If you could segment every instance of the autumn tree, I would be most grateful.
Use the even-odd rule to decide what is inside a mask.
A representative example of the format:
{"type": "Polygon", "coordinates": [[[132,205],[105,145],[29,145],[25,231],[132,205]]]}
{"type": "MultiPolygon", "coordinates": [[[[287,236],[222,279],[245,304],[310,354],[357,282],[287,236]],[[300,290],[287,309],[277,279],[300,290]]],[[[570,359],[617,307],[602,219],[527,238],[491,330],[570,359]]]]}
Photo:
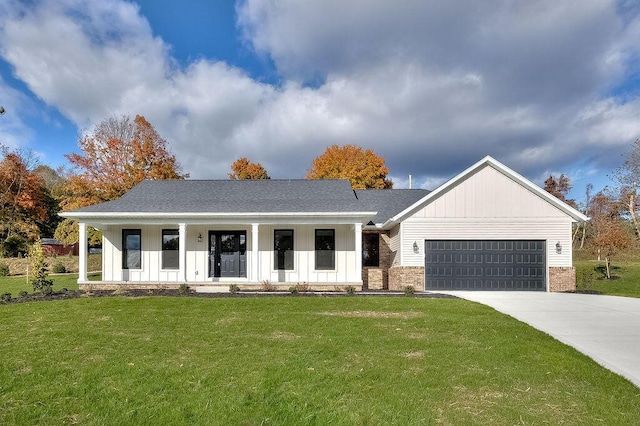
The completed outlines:
{"type": "Polygon", "coordinates": [[[37,221],[41,237],[49,237],[53,236],[56,229],[62,218],[58,216],[60,209],[60,201],[62,198],[64,185],[65,181],[60,172],[55,170],[49,166],[45,165],[40,165],[34,169],[34,173],[40,177],[44,183],[43,190],[43,205],[47,212],[46,219],[37,221]]]}
{"type": "Polygon", "coordinates": [[[575,200],[566,198],[570,189],[573,188],[569,177],[563,174],[558,177],[551,175],[545,180],[544,185],[544,190],[564,202],[575,208],[577,207],[575,200]]]}
{"type": "Polygon", "coordinates": [[[605,216],[592,219],[594,223],[595,234],[593,243],[605,257],[606,275],[606,279],[611,279],[611,260],[613,256],[626,249],[630,248],[633,244],[633,238],[629,230],[625,225],[623,220],[619,219],[611,218],[605,216]]]}
{"type": "Polygon", "coordinates": [[[391,189],[394,183],[386,178],[389,171],[385,164],[384,158],[377,155],[370,149],[363,150],[360,146],[350,145],[339,146],[334,144],[326,149],[324,153],[313,160],[312,166],[305,177],[308,179],[348,179],[354,189],[391,189]]]}
{"type": "Polygon", "coordinates": [[[39,235],[38,223],[47,219],[47,210],[45,204],[45,196],[44,181],[34,170],[38,162],[33,153],[18,150],[12,151],[5,147],[0,147],[2,158],[0,162],[0,236],[5,240],[17,236],[33,239],[39,235]]]}
{"type": "Polygon", "coordinates": [[[640,238],[640,224],[638,220],[638,211],[640,208],[640,200],[637,191],[637,186],[640,181],[640,138],[633,143],[631,150],[624,154],[624,164],[615,170],[614,177],[621,186],[621,191],[622,200],[625,204],[627,208],[633,224],[637,238],[640,238]]]}
{"type": "MultiPolygon", "coordinates": [[[[79,241],[79,227],[77,221],[67,218],[59,223],[53,234],[55,238],[64,244],[71,245],[79,241]]],[[[101,245],[102,239],[102,233],[93,227],[87,227],[87,239],[90,246],[101,245]]]]}
{"type": "Polygon", "coordinates": [[[251,180],[270,179],[264,167],[259,163],[251,163],[246,157],[242,157],[234,162],[231,166],[232,173],[227,174],[231,180],[251,180]]]}
{"type": "MultiPolygon", "coordinates": [[[[592,195],[593,185],[590,183],[588,183],[585,188],[585,201],[583,205],[582,211],[586,216],[590,216],[591,207],[592,203],[592,195]]],[[[577,225],[576,228],[573,239],[574,240],[579,230],[581,230],[581,234],[579,249],[584,249],[585,240],[587,235],[587,230],[589,221],[583,221],[582,223],[577,225]]]]}
{"type": "Polygon", "coordinates": [[[137,115],[133,121],[127,116],[106,119],[98,124],[92,132],[84,136],[79,142],[81,154],[75,153],[65,155],[74,169],[66,183],[64,196],[61,205],[63,210],[78,208],[118,198],[145,179],[182,179],[188,177],[188,173],[183,175],[174,155],[168,151],[167,143],[143,116],[137,115]]]}

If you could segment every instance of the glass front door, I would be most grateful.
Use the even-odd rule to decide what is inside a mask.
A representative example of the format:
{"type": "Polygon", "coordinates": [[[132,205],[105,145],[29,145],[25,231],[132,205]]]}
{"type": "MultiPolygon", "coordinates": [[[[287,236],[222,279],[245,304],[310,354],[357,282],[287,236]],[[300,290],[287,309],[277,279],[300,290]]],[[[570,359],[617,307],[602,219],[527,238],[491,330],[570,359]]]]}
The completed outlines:
{"type": "Polygon", "coordinates": [[[209,273],[209,277],[246,277],[246,231],[209,231],[210,268],[209,273]]]}

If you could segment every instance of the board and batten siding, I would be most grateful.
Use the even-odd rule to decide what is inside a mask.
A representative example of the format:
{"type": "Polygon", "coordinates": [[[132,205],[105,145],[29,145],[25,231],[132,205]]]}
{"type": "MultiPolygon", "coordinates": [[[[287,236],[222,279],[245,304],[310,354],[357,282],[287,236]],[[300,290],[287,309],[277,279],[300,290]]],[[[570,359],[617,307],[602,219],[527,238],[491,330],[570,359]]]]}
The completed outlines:
{"type": "Polygon", "coordinates": [[[347,225],[340,225],[330,226],[320,225],[316,226],[304,225],[294,226],[264,225],[259,227],[259,250],[260,254],[259,273],[259,280],[268,280],[273,283],[285,282],[290,283],[355,283],[361,280],[361,271],[356,271],[355,238],[353,226],[347,225]],[[315,270],[315,229],[335,229],[335,270],[315,270]],[[274,229],[292,229],[294,233],[294,270],[274,270],[274,229]]]}
{"type": "MultiPolygon", "coordinates": [[[[294,283],[333,283],[340,284],[361,282],[361,273],[356,270],[355,237],[353,225],[329,225],[315,226],[305,225],[289,226],[259,225],[258,242],[258,277],[251,279],[254,259],[252,255],[252,225],[188,225],[186,232],[186,275],[187,283],[204,284],[215,282],[226,282],[235,283],[242,282],[258,284],[263,281],[294,283]],[[209,278],[209,231],[223,231],[246,231],[247,277],[233,278],[209,278]],[[274,269],[274,258],[273,245],[274,229],[294,229],[294,271],[279,271],[274,269]],[[335,270],[315,270],[315,229],[334,229],[336,239],[335,270]],[[202,235],[202,241],[198,242],[198,235],[202,235]]],[[[103,230],[103,251],[102,280],[109,282],[150,282],[171,283],[179,281],[179,270],[161,270],[162,246],[162,229],[178,229],[178,225],[130,225],[116,226],[112,225],[103,230]],[[142,241],[142,266],[140,270],[131,269],[127,271],[122,269],[122,229],[140,229],[142,241]]]]}
{"type": "Polygon", "coordinates": [[[401,266],[424,266],[424,240],[547,240],[547,266],[572,266],[572,219],[559,209],[541,197],[490,166],[486,166],[409,215],[401,224],[399,235],[400,246],[397,250],[401,266]],[[561,253],[556,253],[556,242],[562,245],[561,253]],[[415,254],[413,247],[415,241],[419,249],[415,254]]]}
{"type": "Polygon", "coordinates": [[[539,196],[493,168],[486,166],[470,176],[466,179],[411,215],[412,217],[437,218],[511,218],[515,219],[522,218],[550,217],[567,218],[566,214],[539,196]]]}
{"type": "Polygon", "coordinates": [[[102,281],[156,282],[178,282],[179,269],[162,269],[161,261],[162,255],[162,229],[178,229],[178,227],[170,225],[162,226],[153,225],[135,226],[111,226],[103,231],[103,260],[102,281]],[[141,269],[122,270],[122,229],[141,229],[141,269]]]}

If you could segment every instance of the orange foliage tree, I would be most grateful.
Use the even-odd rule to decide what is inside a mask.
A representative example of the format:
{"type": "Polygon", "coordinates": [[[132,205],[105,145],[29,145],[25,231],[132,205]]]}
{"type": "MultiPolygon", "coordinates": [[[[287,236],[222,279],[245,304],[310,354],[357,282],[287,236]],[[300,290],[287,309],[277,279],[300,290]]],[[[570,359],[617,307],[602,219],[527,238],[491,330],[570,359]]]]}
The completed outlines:
{"type": "Polygon", "coordinates": [[[566,197],[568,193],[572,187],[572,184],[569,177],[563,174],[556,178],[552,174],[544,183],[544,190],[564,202],[577,209],[577,204],[574,199],[567,199],[566,197]]]}
{"type": "Polygon", "coordinates": [[[249,180],[270,179],[264,167],[259,163],[251,163],[246,157],[242,157],[234,162],[231,166],[232,173],[227,174],[231,180],[249,180]]]}
{"type": "Polygon", "coordinates": [[[118,198],[137,184],[146,179],[156,180],[163,179],[180,179],[187,178],[189,174],[182,174],[180,166],[173,155],[167,150],[167,143],[143,116],[137,115],[133,121],[127,116],[106,119],[97,125],[92,133],[85,135],[78,143],[83,154],[74,153],[65,155],[71,164],[74,172],[67,179],[61,206],[63,210],[74,209],[118,198]]]}
{"type": "Polygon", "coordinates": [[[38,224],[46,219],[48,214],[45,205],[45,183],[41,176],[33,171],[38,162],[30,152],[25,153],[21,151],[11,151],[4,147],[0,147],[3,159],[0,163],[0,233],[5,239],[16,233],[33,239],[39,235],[38,224]]]}
{"type": "Polygon", "coordinates": [[[611,280],[611,258],[620,252],[633,246],[633,237],[628,226],[626,226],[622,219],[607,217],[596,217],[592,219],[595,230],[594,240],[593,242],[594,246],[601,250],[605,257],[606,278],[611,280]]]}
{"type": "Polygon", "coordinates": [[[384,158],[379,156],[369,149],[364,150],[360,147],[355,145],[349,145],[339,146],[334,144],[326,149],[324,153],[313,160],[312,166],[305,177],[308,179],[348,179],[354,189],[391,189],[394,183],[386,178],[389,171],[385,164],[384,158]]]}

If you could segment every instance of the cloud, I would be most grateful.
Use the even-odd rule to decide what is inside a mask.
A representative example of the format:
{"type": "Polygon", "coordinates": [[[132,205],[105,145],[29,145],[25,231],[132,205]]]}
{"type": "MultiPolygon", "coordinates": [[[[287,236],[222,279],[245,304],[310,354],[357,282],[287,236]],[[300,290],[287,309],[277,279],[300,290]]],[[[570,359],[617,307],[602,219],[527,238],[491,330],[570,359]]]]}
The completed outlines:
{"type": "Polygon", "coordinates": [[[2,121],[2,126],[0,126],[0,145],[13,149],[17,149],[24,145],[24,140],[30,140],[33,133],[24,122],[19,111],[28,111],[33,105],[26,96],[17,90],[11,87],[0,77],[0,93],[2,93],[2,101],[0,103],[5,109],[5,114],[0,117],[2,121]]]}
{"type": "Polygon", "coordinates": [[[357,143],[382,155],[401,186],[411,173],[417,186],[444,181],[488,154],[534,178],[551,169],[569,173],[569,169],[610,171],[621,159],[610,153],[626,149],[640,134],[640,99],[635,95],[618,96],[613,89],[624,91],[625,80],[638,71],[640,23],[637,7],[620,7],[613,1],[497,1],[491,2],[459,1],[289,0],[274,2],[246,0],[237,4],[239,30],[256,53],[273,61],[282,81],[276,85],[252,79],[247,72],[223,62],[202,58],[181,67],[172,57],[172,49],[154,32],[136,4],[113,0],[90,2],[77,0],[39,1],[32,4],[0,0],[0,54],[35,95],[58,109],[82,130],[110,115],[144,114],[170,143],[186,171],[194,178],[225,178],[231,162],[243,155],[265,166],[272,177],[302,177],[314,158],[330,144],[357,143]]]}

